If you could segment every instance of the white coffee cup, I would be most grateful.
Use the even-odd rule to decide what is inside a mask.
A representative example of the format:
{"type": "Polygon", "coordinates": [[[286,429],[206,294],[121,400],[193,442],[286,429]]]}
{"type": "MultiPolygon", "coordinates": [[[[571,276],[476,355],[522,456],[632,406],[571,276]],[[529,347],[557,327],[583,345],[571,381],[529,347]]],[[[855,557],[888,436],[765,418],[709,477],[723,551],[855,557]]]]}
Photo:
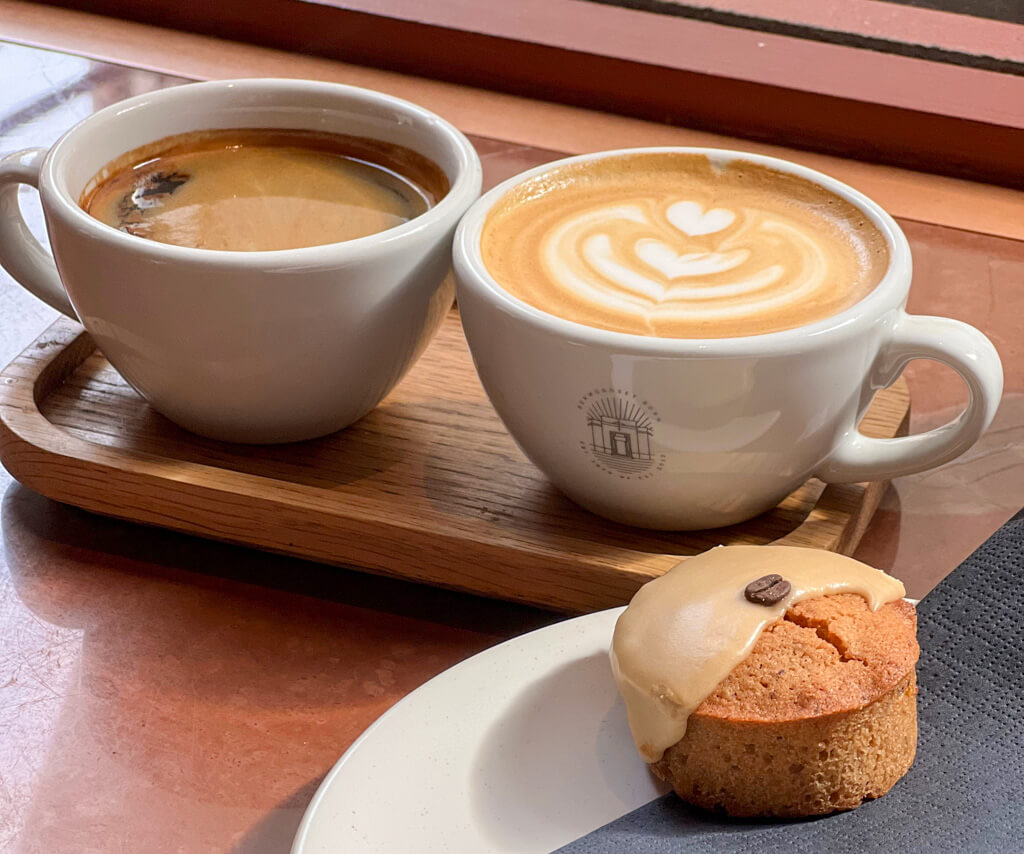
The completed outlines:
{"type": "Polygon", "coordinates": [[[772,507],[811,476],[838,483],[885,479],[928,469],[953,459],[972,445],[991,422],[1002,392],[1002,367],[994,347],[980,331],[953,319],[909,315],[904,311],[911,280],[911,253],[904,233],[881,207],[854,189],[813,170],[775,158],[721,150],[689,148],[656,148],[602,152],[571,158],[525,172],[488,192],[465,215],[455,237],[454,259],[461,318],[480,378],[497,412],[524,452],[561,491],[583,506],[610,519],[648,528],[679,530],[718,527],[746,520],[772,507]],[[854,204],[883,232],[891,255],[886,275],[874,290],[852,308],[804,327],[754,336],[695,340],[647,337],[592,328],[536,309],[503,290],[485,268],[480,249],[482,226],[491,207],[514,186],[559,165],[633,155],[639,151],[697,153],[720,163],[741,159],[807,178],[854,204]],[[942,427],[904,438],[873,440],[856,429],[875,392],[893,383],[910,359],[934,359],[956,369],[970,390],[970,401],[961,415],[942,427]]]}
{"type": "Polygon", "coordinates": [[[263,443],[307,439],[343,428],[373,408],[416,360],[452,304],[451,241],[458,220],[480,193],[482,166],[470,142],[452,125],[419,106],[384,94],[337,84],[299,80],[254,79],[190,84],[137,96],[97,112],[71,129],[51,148],[18,152],[0,161],[0,263],[26,288],[52,306],[83,323],[113,367],[162,414],[189,430],[218,439],[263,443]],[[411,148],[440,166],[450,181],[450,192],[426,213],[389,230],[346,242],[288,250],[239,252],[198,249],[163,244],[122,233],[85,213],[77,202],[86,184],[104,165],[127,151],[174,134],[207,129],[256,127],[308,129],[367,137],[411,148]],[[55,263],[29,232],[17,204],[20,183],[38,187],[55,263]]]}

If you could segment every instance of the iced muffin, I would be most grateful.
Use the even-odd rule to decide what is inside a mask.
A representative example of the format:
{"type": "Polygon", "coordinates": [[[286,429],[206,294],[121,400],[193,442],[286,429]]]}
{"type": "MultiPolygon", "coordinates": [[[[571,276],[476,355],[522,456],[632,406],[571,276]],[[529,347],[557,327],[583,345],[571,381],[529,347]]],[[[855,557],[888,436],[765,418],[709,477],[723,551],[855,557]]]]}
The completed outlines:
{"type": "Polygon", "coordinates": [[[910,768],[916,749],[916,616],[900,581],[850,558],[816,550],[782,547],[723,547],[690,559],[640,590],[617,623],[611,652],[613,672],[627,706],[631,728],[642,758],[689,803],[737,816],[806,816],[856,807],[864,800],[884,795],[910,768]]]}

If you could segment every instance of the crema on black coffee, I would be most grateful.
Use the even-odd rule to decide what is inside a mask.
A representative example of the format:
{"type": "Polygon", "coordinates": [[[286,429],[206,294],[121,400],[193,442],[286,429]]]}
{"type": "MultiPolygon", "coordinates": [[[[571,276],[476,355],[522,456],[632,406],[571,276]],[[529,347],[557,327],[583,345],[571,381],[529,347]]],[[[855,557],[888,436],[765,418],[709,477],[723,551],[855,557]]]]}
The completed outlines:
{"type": "Polygon", "coordinates": [[[447,177],[439,167],[412,150],[371,139],[313,131],[266,129],[231,129],[192,132],[166,138],[126,153],[108,165],[88,184],[79,204],[95,218],[122,231],[156,241],[195,248],[243,251],[291,249],[350,240],[389,229],[422,214],[448,191],[447,177]]]}
{"type": "Polygon", "coordinates": [[[481,249],[485,266],[503,289],[542,311],[597,328],[656,337],[711,338],[755,335],[802,326],[838,313],[858,302],[881,281],[890,260],[884,235],[858,208],[825,188],[800,177],[738,159],[720,166],[697,154],[642,152],[557,167],[515,187],[492,207],[483,227],[481,249]]]}

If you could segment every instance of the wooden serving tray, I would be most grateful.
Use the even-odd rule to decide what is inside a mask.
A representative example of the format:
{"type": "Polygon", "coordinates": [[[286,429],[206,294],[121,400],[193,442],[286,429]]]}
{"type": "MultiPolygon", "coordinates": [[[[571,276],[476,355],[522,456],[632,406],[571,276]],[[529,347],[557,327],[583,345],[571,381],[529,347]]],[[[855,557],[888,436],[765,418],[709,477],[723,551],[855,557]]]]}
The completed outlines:
{"type": "MultiPolygon", "coordinates": [[[[102,514],[329,563],[562,610],[580,612],[622,604],[643,584],[685,557],[721,543],[788,543],[851,553],[878,505],[885,483],[825,487],[813,479],[771,511],[747,523],[713,531],[690,533],[649,532],[611,523],[587,513],[557,492],[518,450],[496,416],[477,379],[454,309],[430,347],[395,391],[373,412],[347,429],[324,439],[282,446],[235,446],[197,437],[173,425],[146,405],[108,364],[81,326],[61,318],[0,374],[0,460],[16,479],[46,496],[102,514]]],[[[869,436],[890,437],[906,433],[910,398],[903,379],[876,397],[861,427],[869,436]]]]}

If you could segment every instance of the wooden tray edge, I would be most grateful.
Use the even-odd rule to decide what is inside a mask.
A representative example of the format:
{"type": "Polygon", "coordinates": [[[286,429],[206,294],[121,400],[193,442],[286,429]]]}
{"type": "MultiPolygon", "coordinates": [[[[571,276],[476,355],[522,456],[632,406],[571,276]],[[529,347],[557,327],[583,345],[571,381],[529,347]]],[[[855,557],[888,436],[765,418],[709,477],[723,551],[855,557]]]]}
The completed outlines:
{"type": "MultiPolygon", "coordinates": [[[[551,550],[510,548],[505,544],[430,531],[428,543],[407,544],[394,536],[397,519],[383,525],[379,519],[313,510],[307,505],[263,498],[259,486],[265,477],[226,471],[196,463],[174,461],[173,477],[166,477],[169,461],[138,452],[118,451],[81,439],[47,420],[38,405],[94,351],[92,340],[80,325],[62,317],[0,372],[0,461],[17,481],[51,499],[104,515],[330,564],[568,612],[580,612],[621,605],[644,583],[682,559],[677,555],[654,556],[648,565],[610,569],[607,565],[551,550]],[[424,550],[458,550],[464,559],[450,567],[445,580],[421,568],[424,550]],[[124,497],[137,496],[138,501],[107,502],[94,486],[98,479],[124,497]],[[210,472],[243,488],[237,492],[213,485],[210,472]]],[[[826,542],[829,549],[850,554],[856,547],[880,501],[888,482],[827,486],[806,520],[778,542],[793,545],[826,542]]],[[[911,403],[906,382],[901,377],[890,391],[906,408],[896,435],[906,434],[911,403]]],[[[316,488],[295,485],[296,492],[316,488]]]]}

